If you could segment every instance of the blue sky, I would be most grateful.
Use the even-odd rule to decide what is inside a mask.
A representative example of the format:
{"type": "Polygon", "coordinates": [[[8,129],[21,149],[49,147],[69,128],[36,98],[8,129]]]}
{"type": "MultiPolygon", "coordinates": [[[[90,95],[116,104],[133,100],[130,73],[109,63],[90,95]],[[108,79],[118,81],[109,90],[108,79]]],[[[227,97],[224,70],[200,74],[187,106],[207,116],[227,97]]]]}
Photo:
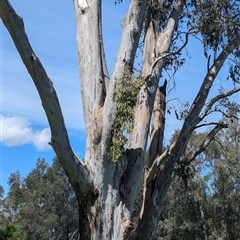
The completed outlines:
{"type": "MultiPolygon", "coordinates": [[[[1,22],[1,34],[0,38],[1,58],[0,66],[1,94],[1,138],[0,161],[0,183],[6,191],[9,174],[19,170],[23,177],[33,169],[37,158],[44,158],[50,163],[55,155],[48,143],[50,139],[50,133],[46,117],[36,90],[4,25],[1,22]]],[[[75,16],[72,1],[43,0],[39,1],[26,0],[22,1],[16,0],[10,0],[16,11],[24,20],[25,29],[35,52],[40,59],[55,87],[58,95],[73,148],[80,157],[84,158],[85,137],[81,103],[75,32],[75,16]]],[[[170,93],[169,98],[183,97],[184,100],[193,100],[206,70],[206,66],[201,46],[198,42],[191,40],[188,49],[192,56],[177,76],[176,88],[170,93]]],[[[126,15],[128,3],[126,0],[116,7],[113,0],[103,2],[103,29],[106,57],[110,73],[111,73],[115,60],[121,35],[122,28],[119,21],[126,15]]],[[[167,116],[166,139],[169,139],[174,129],[180,127],[182,123],[172,115],[167,116]]],[[[177,106],[179,102],[172,102],[177,106]]]]}

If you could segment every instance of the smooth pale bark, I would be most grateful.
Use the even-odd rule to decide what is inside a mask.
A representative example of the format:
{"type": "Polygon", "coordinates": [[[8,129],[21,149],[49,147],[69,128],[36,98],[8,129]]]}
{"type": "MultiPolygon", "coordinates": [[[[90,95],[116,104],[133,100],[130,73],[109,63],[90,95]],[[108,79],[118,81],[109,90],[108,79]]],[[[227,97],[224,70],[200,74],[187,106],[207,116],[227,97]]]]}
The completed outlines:
{"type": "MultiPolygon", "coordinates": [[[[77,45],[78,49],[81,92],[86,133],[86,149],[85,162],[80,161],[71,149],[60,106],[52,83],[30,45],[25,32],[22,19],[17,15],[7,0],[1,0],[0,15],[13,40],[20,55],[34,82],[39,94],[50,125],[52,137],[51,143],[73,187],[79,202],[79,239],[104,239],[115,240],[128,239],[129,236],[143,240],[155,238],[158,221],[161,211],[161,204],[178,168],[181,161],[186,161],[184,154],[190,137],[193,131],[209,112],[216,101],[238,92],[239,88],[217,96],[204,108],[210,90],[215,79],[225,60],[240,43],[239,36],[235,37],[222,52],[209,70],[185,120],[177,141],[162,153],[164,122],[166,103],[165,95],[166,83],[159,89],[159,81],[166,57],[173,53],[169,53],[173,35],[184,6],[184,1],[176,0],[164,30],[160,31],[156,23],[151,17],[151,9],[147,8],[147,0],[131,0],[112,77],[108,75],[104,52],[102,33],[101,0],[74,0],[77,25],[77,45]],[[116,84],[126,70],[132,70],[137,49],[144,24],[146,18],[145,27],[143,64],[141,77],[146,80],[139,93],[134,115],[133,128],[129,137],[125,155],[115,164],[109,152],[112,128],[117,112],[116,105],[112,99],[114,91],[118,91],[116,84]],[[143,203],[137,226],[133,226],[131,219],[139,186],[142,178],[145,158],[147,162],[144,174],[143,203]],[[146,155],[146,148],[151,121],[152,119],[152,130],[150,140],[150,151],[146,155]]],[[[209,134],[192,158],[205,149],[214,137],[225,125],[219,123],[209,134]]]]}
{"type": "Polygon", "coordinates": [[[120,78],[125,71],[131,69],[133,65],[144,19],[144,15],[147,4],[147,0],[141,1],[135,0],[131,1],[128,13],[126,20],[128,23],[124,29],[116,62],[111,82],[108,84],[108,77],[105,66],[101,24],[101,1],[74,1],[77,23],[77,42],[79,58],[81,87],[82,91],[83,105],[85,123],[87,135],[86,151],[85,160],[91,171],[94,176],[93,181],[98,198],[90,210],[90,215],[95,217],[89,220],[92,229],[91,236],[92,239],[121,239],[125,237],[131,229],[132,225],[130,220],[132,209],[121,200],[120,190],[120,181],[126,165],[127,157],[116,164],[112,160],[109,151],[111,136],[111,130],[114,120],[116,112],[116,108],[115,104],[112,100],[112,96],[116,86],[115,82],[120,78]]]}

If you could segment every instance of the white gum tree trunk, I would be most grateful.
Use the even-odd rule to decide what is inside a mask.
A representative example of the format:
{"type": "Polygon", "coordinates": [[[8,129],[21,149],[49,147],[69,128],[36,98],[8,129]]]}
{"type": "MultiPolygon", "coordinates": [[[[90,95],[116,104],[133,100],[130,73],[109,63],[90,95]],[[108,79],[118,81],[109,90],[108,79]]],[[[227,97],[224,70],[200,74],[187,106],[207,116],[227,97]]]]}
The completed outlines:
{"type": "MultiPolygon", "coordinates": [[[[131,0],[126,18],[115,66],[112,76],[109,76],[105,59],[102,32],[101,0],[74,0],[77,26],[77,39],[81,92],[86,134],[86,147],[85,162],[81,161],[74,153],[70,145],[61,110],[53,84],[33,50],[26,35],[22,18],[18,16],[7,0],[0,0],[0,17],[8,30],[25,65],[35,84],[50,125],[52,137],[50,143],[55,151],[75,191],[79,204],[79,240],[95,240],[99,239],[118,240],[131,238],[140,240],[152,239],[156,237],[157,224],[161,213],[161,204],[170,185],[176,174],[176,170],[184,155],[190,136],[195,128],[204,118],[217,100],[233,94],[240,90],[236,88],[223,95],[213,99],[206,105],[206,100],[216,77],[228,56],[239,46],[240,40],[239,35],[234,37],[216,59],[204,78],[203,82],[186,118],[177,140],[163,152],[163,138],[165,123],[166,97],[166,82],[159,84],[166,57],[170,55],[170,49],[174,32],[178,25],[178,21],[184,8],[185,1],[175,0],[163,31],[159,28],[156,21],[151,18],[151,8],[147,0],[131,0]],[[117,162],[113,160],[110,151],[113,125],[118,111],[116,104],[113,100],[114,91],[117,91],[117,83],[125,71],[132,71],[136,52],[144,29],[144,50],[141,77],[145,81],[139,92],[134,114],[133,126],[128,138],[124,156],[117,162]],[[132,221],[132,215],[138,190],[142,178],[144,182],[142,207],[138,222],[134,225],[132,221]],[[149,133],[150,137],[149,149],[146,149],[149,133]]],[[[227,125],[219,123],[209,134],[194,156],[195,157],[204,150],[217,133],[227,125]]]]}

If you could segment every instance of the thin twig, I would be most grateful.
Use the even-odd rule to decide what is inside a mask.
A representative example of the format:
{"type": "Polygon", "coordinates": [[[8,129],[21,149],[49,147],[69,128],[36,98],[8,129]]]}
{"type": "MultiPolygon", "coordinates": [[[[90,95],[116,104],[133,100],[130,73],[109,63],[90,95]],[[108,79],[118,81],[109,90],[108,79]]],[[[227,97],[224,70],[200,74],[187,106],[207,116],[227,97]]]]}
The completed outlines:
{"type": "Polygon", "coordinates": [[[214,122],[209,122],[211,123],[207,123],[201,124],[196,126],[195,129],[202,127],[213,125],[217,125],[220,123],[214,122]]]}
{"type": "Polygon", "coordinates": [[[192,29],[191,29],[186,33],[185,38],[185,42],[177,51],[173,52],[164,52],[156,59],[155,60],[151,66],[150,68],[150,72],[146,77],[145,79],[149,79],[147,78],[150,77],[157,63],[164,58],[168,56],[173,55],[179,54],[182,50],[188,43],[188,37],[191,32],[192,29]]]}
{"type": "Polygon", "coordinates": [[[210,101],[206,107],[204,111],[199,118],[199,122],[205,117],[207,116],[210,110],[215,103],[219,100],[227,97],[230,96],[235,93],[240,91],[240,87],[236,88],[235,88],[229,91],[218,95],[210,100],[210,101]]]}
{"type": "Polygon", "coordinates": [[[194,152],[191,156],[187,156],[186,159],[188,161],[188,165],[189,164],[200,154],[205,150],[214,138],[219,131],[224,128],[228,128],[228,124],[226,124],[221,122],[217,124],[216,127],[213,128],[208,134],[206,138],[203,142],[199,147],[197,151],[194,152]]]}

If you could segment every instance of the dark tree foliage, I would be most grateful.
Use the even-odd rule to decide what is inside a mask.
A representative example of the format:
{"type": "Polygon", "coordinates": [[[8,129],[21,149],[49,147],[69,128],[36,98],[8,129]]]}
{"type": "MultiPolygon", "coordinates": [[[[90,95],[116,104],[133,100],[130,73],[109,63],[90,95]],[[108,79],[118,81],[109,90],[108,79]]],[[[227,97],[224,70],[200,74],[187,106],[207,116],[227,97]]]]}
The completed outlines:
{"type": "Polygon", "coordinates": [[[7,224],[7,225],[1,228],[0,231],[0,240],[22,240],[23,238],[23,234],[22,232],[17,225],[9,224],[7,224]]]}
{"type": "Polygon", "coordinates": [[[240,121],[236,118],[229,120],[230,127],[219,135],[216,144],[212,144],[208,150],[208,158],[212,165],[212,177],[211,182],[212,194],[209,200],[210,205],[209,212],[211,218],[209,222],[212,229],[212,232],[215,237],[221,237],[225,239],[240,239],[240,210],[239,206],[240,198],[240,149],[240,121]]]}
{"type": "Polygon", "coordinates": [[[181,240],[204,239],[204,229],[203,222],[201,216],[201,208],[200,203],[196,200],[193,189],[187,188],[183,181],[178,179],[176,182],[175,180],[173,184],[170,188],[164,203],[164,209],[160,221],[158,235],[159,239],[175,239],[181,240]]]}

